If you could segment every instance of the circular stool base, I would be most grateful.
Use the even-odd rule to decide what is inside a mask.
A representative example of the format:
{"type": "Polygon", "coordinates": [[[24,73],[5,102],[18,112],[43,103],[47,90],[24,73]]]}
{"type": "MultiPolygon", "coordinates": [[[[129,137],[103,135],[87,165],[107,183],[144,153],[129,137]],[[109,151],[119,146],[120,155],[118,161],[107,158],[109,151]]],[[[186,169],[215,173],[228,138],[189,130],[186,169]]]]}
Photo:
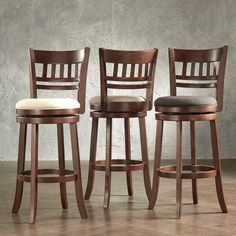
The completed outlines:
{"type": "MultiPolygon", "coordinates": [[[[142,162],[144,161],[134,160],[114,159],[112,160],[111,161],[111,171],[117,172],[126,171],[132,171],[143,170],[145,166],[146,163],[142,162]]],[[[106,166],[105,165],[106,161],[104,160],[97,160],[93,166],[94,170],[100,171],[104,171],[106,170],[106,166]]]]}
{"type": "MultiPolygon", "coordinates": [[[[76,179],[76,175],[74,172],[74,171],[66,169],[65,170],[53,169],[38,169],[37,174],[40,175],[60,175],[58,176],[38,176],[37,178],[37,182],[40,183],[61,183],[70,181],[74,181],[76,179]]],[[[27,170],[17,176],[19,181],[27,182],[31,182],[31,172],[30,170],[27,170]]]]}
{"type": "MultiPolygon", "coordinates": [[[[215,168],[211,166],[203,165],[183,165],[182,168],[183,171],[192,171],[189,173],[184,172],[181,174],[181,178],[184,179],[193,179],[204,178],[215,177],[217,174],[217,172],[215,168]]],[[[176,166],[162,166],[158,169],[157,170],[158,176],[166,178],[175,178],[176,180],[176,166]]]]}

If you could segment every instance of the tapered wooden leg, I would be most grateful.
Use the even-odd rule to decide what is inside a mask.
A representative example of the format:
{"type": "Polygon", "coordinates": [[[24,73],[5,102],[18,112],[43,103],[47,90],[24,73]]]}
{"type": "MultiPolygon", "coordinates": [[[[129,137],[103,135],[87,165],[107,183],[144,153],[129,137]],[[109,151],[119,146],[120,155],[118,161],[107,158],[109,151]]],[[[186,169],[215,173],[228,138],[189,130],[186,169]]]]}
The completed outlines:
{"type": "MultiPolygon", "coordinates": [[[[196,154],[196,148],[195,144],[196,146],[195,137],[195,123],[194,121],[190,121],[190,129],[191,145],[191,164],[192,166],[197,165],[196,154]]],[[[198,204],[198,200],[197,185],[197,181],[196,179],[192,179],[192,190],[193,202],[194,204],[198,204]]],[[[191,171],[194,172],[196,171],[191,171]]]]}
{"type": "MultiPolygon", "coordinates": [[[[64,169],[65,171],[65,160],[64,143],[64,137],[63,124],[57,124],[57,129],[58,147],[59,165],[59,169],[63,171],[64,169]]],[[[60,183],[60,188],[61,204],[63,209],[67,209],[68,207],[67,197],[66,188],[66,183],[60,183]]],[[[60,173],[60,176],[64,175],[60,173]]]]}
{"type": "Polygon", "coordinates": [[[95,164],[96,158],[97,142],[98,124],[98,118],[92,118],[92,123],[91,138],[90,153],[89,168],[87,186],[85,196],[85,200],[88,200],[90,197],[93,189],[94,183],[95,172],[93,166],[95,164]]]}
{"type": "Polygon", "coordinates": [[[227,213],[228,212],[226,204],[224,198],[222,182],[221,175],[221,167],[219,155],[218,144],[217,131],[216,126],[216,122],[215,120],[211,120],[210,123],[211,132],[212,150],[213,154],[214,166],[217,171],[217,174],[215,178],[217,194],[219,203],[222,211],[223,213],[227,213]]]}
{"type": "Polygon", "coordinates": [[[163,121],[159,120],[157,120],[156,137],[155,151],[153,177],[153,182],[151,198],[150,197],[148,209],[153,209],[155,205],[157,198],[159,187],[159,183],[160,179],[156,170],[160,168],[162,153],[162,147],[163,129],[163,125],[164,125],[163,121]]]}
{"type": "Polygon", "coordinates": [[[12,213],[17,213],[19,210],[21,204],[23,192],[23,186],[24,182],[18,180],[18,175],[23,173],[25,164],[25,154],[26,144],[27,128],[27,124],[20,123],[20,128],[19,138],[18,157],[17,172],[16,183],[15,198],[12,210],[12,213]]]}
{"type": "Polygon", "coordinates": [[[183,122],[179,121],[177,123],[177,134],[176,153],[176,202],[177,206],[176,213],[176,218],[178,218],[178,220],[181,216],[182,198],[182,123],[183,122]]]}
{"type": "Polygon", "coordinates": [[[145,166],[143,171],[144,179],[144,183],[146,192],[148,199],[149,200],[150,200],[151,194],[151,187],[150,174],[149,170],[148,153],[147,139],[146,130],[145,117],[141,117],[140,119],[139,117],[139,121],[140,135],[141,145],[142,159],[145,164],[145,166]]]}
{"type": "Polygon", "coordinates": [[[38,162],[38,124],[32,124],[31,143],[31,173],[30,192],[30,223],[34,223],[36,218],[37,208],[37,200],[38,184],[37,180],[38,162]]]}
{"type": "Polygon", "coordinates": [[[104,201],[104,208],[108,208],[110,203],[111,182],[111,164],[112,146],[111,148],[112,142],[112,120],[111,118],[107,118],[106,127],[106,149],[105,172],[105,184],[104,201]]]}
{"type": "MultiPolygon", "coordinates": [[[[130,131],[130,119],[128,118],[124,118],[125,134],[125,146],[126,158],[127,164],[131,157],[131,148],[130,131]]],[[[126,176],[127,181],[127,185],[128,195],[131,196],[133,195],[133,191],[132,178],[132,173],[131,171],[127,171],[126,176]]]]}
{"type": "Polygon", "coordinates": [[[80,158],[79,149],[78,138],[77,127],[77,123],[70,123],[71,144],[72,148],[72,153],[73,165],[74,171],[76,175],[75,184],[75,189],[77,204],[81,217],[82,218],[87,218],[87,214],[84,202],[83,195],[82,182],[81,175],[80,158]]]}

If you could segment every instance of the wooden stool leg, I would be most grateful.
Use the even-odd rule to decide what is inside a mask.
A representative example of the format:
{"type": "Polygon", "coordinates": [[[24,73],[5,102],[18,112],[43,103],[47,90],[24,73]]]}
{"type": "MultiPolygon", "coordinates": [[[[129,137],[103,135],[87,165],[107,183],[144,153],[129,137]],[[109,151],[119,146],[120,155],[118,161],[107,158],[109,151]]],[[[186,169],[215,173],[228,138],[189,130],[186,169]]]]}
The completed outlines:
{"type": "Polygon", "coordinates": [[[139,117],[139,121],[140,135],[141,145],[142,159],[145,164],[144,171],[143,169],[144,178],[144,182],[146,193],[149,201],[151,197],[151,185],[149,169],[148,154],[147,139],[146,130],[145,117],[141,117],[140,119],[139,117]]]}
{"type": "Polygon", "coordinates": [[[91,137],[90,154],[89,166],[88,179],[86,191],[85,196],[85,200],[88,200],[90,197],[93,189],[94,183],[95,171],[93,167],[94,163],[95,165],[96,157],[97,141],[98,123],[98,118],[92,118],[92,124],[91,137]]]}
{"type": "MultiPolygon", "coordinates": [[[[196,156],[195,135],[195,123],[194,121],[190,121],[190,129],[191,145],[191,165],[196,165],[197,163],[196,156]]],[[[192,190],[193,202],[194,204],[198,204],[198,200],[197,185],[197,181],[196,179],[192,179],[192,190]]],[[[191,171],[194,172],[196,171],[191,171]]]]}
{"type": "Polygon", "coordinates": [[[32,124],[31,143],[31,173],[30,192],[30,223],[34,223],[36,218],[37,206],[37,200],[38,184],[37,180],[38,162],[38,124],[32,124]]]}
{"type": "Polygon", "coordinates": [[[18,175],[23,173],[25,165],[25,154],[26,144],[27,128],[27,124],[20,123],[20,128],[19,138],[18,157],[17,172],[16,183],[16,187],[14,205],[13,203],[12,213],[17,213],[19,210],[21,204],[23,192],[23,186],[24,182],[18,180],[18,175]]]}
{"type": "MultiPolygon", "coordinates": [[[[63,124],[57,124],[57,129],[58,147],[59,165],[59,169],[61,170],[65,170],[65,160],[64,143],[64,137],[63,128],[63,124]]],[[[65,209],[69,208],[68,207],[66,188],[66,183],[60,183],[60,192],[62,208],[65,209]]],[[[62,175],[61,172],[60,175],[62,175]]]]}
{"type": "Polygon", "coordinates": [[[70,123],[71,144],[72,148],[72,153],[73,165],[74,171],[76,175],[75,184],[75,189],[77,204],[81,217],[82,218],[87,218],[87,214],[84,202],[83,195],[82,183],[81,176],[80,158],[79,149],[78,138],[77,127],[77,123],[70,123]]]}
{"type": "Polygon", "coordinates": [[[222,182],[221,175],[221,167],[219,155],[218,145],[217,132],[216,125],[216,121],[211,119],[210,124],[211,133],[212,147],[213,156],[214,166],[217,171],[217,174],[215,178],[217,194],[219,203],[222,211],[223,213],[227,213],[228,212],[226,204],[224,198],[222,182]]]}
{"type": "Polygon", "coordinates": [[[179,121],[177,123],[177,134],[176,153],[176,202],[177,206],[176,213],[176,218],[178,218],[178,220],[181,216],[182,198],[182,123],[183,122],[179,121]]]}
{"type": "Polygon", "coordinates": [[[153,177],[153,182],[151,198],[150,197],[148,209],[153,209],[155,205],[157,198],[159,187],[159,183],[160,179],[156,170],[160,168],[162,153],[162,147],[163,129],[163,125],[164,125],[163,121],[159,120],[157,120],[156,137],[155,151],[153,177]]]}
{"type": "MultiPolygon", "coordinates": [[[[125,146],[126,158],[127,164],[131,157],[131,148],[130,131],[130,119],[128,118],[124,118],[125,134],[125,146]]],[[[126,174],[127,183],[128,195],[131,196],[133,195],[133,191],[132,178],[132,173],[131,171],[127,171],[126,174]]]]}
{"type": "Polygon", "coordinates": [[[112,142],[112,120],[111,118],[107,118],[106,127],[106,149],[105,172],[105,184],[104,201],[104,208],[108,208],[109,206],[110,200],[111,182],[111,164],[112,146],[111,148],[112,142]]]}

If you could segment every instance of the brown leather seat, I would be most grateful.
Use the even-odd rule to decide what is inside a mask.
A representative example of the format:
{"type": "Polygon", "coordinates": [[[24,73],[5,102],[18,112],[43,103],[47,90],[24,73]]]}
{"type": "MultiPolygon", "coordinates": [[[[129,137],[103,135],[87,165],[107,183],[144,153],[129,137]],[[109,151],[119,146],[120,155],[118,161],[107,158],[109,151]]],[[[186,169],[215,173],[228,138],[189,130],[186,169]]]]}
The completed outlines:
{"type": "MultiPolygon", "coordinates": [[[[147,109],[147,102],[145,98],[140,96],[108,96],[107,98],[106,109],[107,111],[112,112],[136,112],[143,111],[147,109]]],[[[90,108],[93,110],[99,111],[102,109],[101,106],[101,97],[99,96],[94,96],[90,101],[90,108]]]]}

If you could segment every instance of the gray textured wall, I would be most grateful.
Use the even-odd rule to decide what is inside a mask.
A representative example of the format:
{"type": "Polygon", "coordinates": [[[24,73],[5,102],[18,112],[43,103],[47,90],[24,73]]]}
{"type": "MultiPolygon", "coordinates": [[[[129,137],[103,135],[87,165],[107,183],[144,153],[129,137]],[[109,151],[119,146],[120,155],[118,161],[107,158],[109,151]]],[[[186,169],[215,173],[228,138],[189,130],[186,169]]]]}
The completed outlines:
{"type": "MultiPolygon", "coordinates": [[[[87,93],[87,100],[100,92],[99,91],[98,48],[101,47],[117,49],[147,49],[155,47],[160,49],[159,54],[154,97],[169,94],[167,48],[171,47],[190,48],[204,48],[219,47],[225,44],[229,44],[229,51],[226,75],[224,112],[219,115],[219,138],[221,142],[221,150],[222,158],[235,158],[236,154],[235,129],[236,131],[235,106],[236,98],[234,94],[236,83],[235,77],[236,73],[236,18],[235,14],[236,0],[165,0],[74,0],[0,0],[0,133],[0,160],[16,160],[17,156],[18,134],[18,125],[15,121],[15,103],[20,99],[29,97],[29,90],[27,49],[31,47],[41,49],[55,49],[61,50],[82,48],[86,46],[91,48],[91,59],[89,65],[87,93]]],[[[40,159],[55,159],[57,155],[55,128],[47,126],[40,129],[40,159]]],[[[86,113],[82,116],[79,125],[81,152],[81,159],[88,159],[90,129],[91,128],[88,103],[86,113]]],[[[199,124],[198,139],[199,154],[203,158],[207,158],[211,155],[209,129],[208,124],[199,124]]],[[[172,158],[175,150],[175,124],[168,124],[165,129],[164,141],[165,143],[164,152],[167,158],[172,158]]],[[[120,120],[115,126],[113,152],[116,157],[123,152],[123,136],[120,120]]],[[[153,158],[155,130],[154,111],[149,113],[147,121],[149,142],[150,158],[153,158]]],[[[132,122],[133,154],[139,155],[139,139],[137,121],[132,122]]],[[[188,129],[185,130],[184,154],[187,156],[189,149],[188,129]]],[[[101,157],[104,153],[104,141],[102,135],[99,140],[98,151],[101,157]]],[[[70,136],[66,135],[66,143],[67,159],[71,158],[69,140],[70,136]]],[[[100,131],[104,130],[104,124],[102,124],[100,131]]]]}

